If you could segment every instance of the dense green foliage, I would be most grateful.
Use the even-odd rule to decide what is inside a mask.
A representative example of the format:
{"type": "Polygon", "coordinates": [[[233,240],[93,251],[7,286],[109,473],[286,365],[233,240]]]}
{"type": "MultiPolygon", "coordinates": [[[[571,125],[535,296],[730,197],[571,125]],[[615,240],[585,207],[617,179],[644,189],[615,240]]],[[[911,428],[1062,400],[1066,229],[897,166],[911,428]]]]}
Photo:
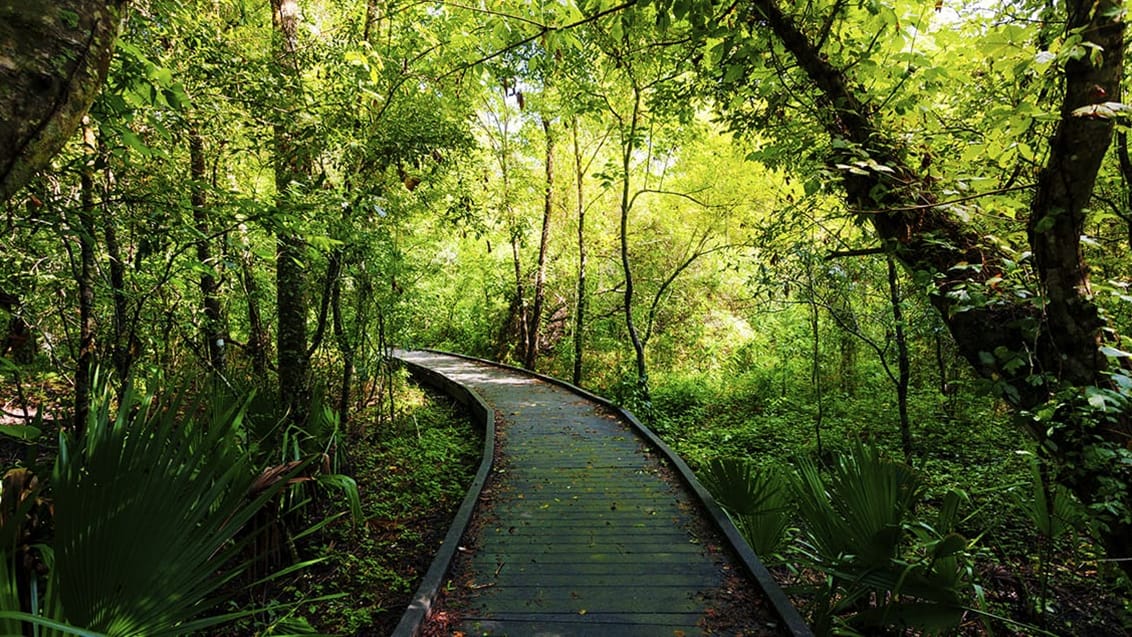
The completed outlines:
{"type": "MultiPolygon", "coordinates": [[[[240,420],[237,447],[250,474],[318,467],[263,510],[262,525],[284,524],[268,549],[270,569],[301,560],[292,537],[312,523],[311,539],[345,531],[323,519],[330,509],[348,511],[357,526],[376,519],[433,519],[420,498],[373,500],[399,466],[424,492],[456,490],[435,459],[468,452],[438,423],[407,432],[391,347],[432,346],[518,363],[610,395],[642,416],[696,467],[754,480],[739,461],[799,483],[766,499],[811,501],[856,462],[901,457],[915,484],[891,526],[893,552],[871,561],[887,577],[902,559],[910,576],[939,583],[952,597],[926,600],[1061,632],[1123,631],[1129,620],[1120,600],[1132,568],[1132,381],[1128,337],[1132,315],[1132,171],[1125,130],[1122,3],[1006,1],[959,7],[908,2],[645,0],[623,2],[188,1],[139,0],[127,10],[106,82],[79,131],[47,167],[0,205],[0,363],[9,387],[1,415],[11,437],[34,438],[36,418],[70,436],[56,476],[57,499],[101,429],[94,370],[101,369],[115,401],[189,379],[196,392],[253,397],[240,420]],[[938,518],[954,489],[968,495],[961,520],[938,518]],[[960,559],[961,576],[936,570],[934,559],[960,559]],[[375,445],[374,455],[352,455],[351,444],[375,445]],[[972,542],[950,552],[953,529],[972,542]],[[1080,596],[1112,601],[1076,609],[1080,596]]],[[[777,530],[752,540],[781,561],[786,578],[805,586],[821,571],[837,584],[807,592],[816,625],[832,629],[901,616],[878,590],[842,586],[850,549],[819,551],[815,515],[784,505],[735,513],[742,527],[777,530]]],[[[408,581],[366,562],[349,585],[405,589],[408,581]]],[[[349,632],[369,619],[335,606],[332,628],[349,632]]],[[[92,615],[69,619],[104,629],[92,615]]]]}

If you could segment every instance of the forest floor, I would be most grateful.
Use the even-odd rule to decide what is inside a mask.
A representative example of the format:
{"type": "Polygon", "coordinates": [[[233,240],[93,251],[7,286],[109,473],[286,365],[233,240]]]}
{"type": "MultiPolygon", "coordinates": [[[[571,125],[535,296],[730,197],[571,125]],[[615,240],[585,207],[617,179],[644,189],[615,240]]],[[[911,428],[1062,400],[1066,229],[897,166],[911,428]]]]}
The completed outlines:
{"type": "MultiPolygon", "coordinates": [[[[970,609],[963,618],[960,634],[971,635],[1119,637],[1132,634],[1132,588],[1114,564],[1106,561],[1079,511],[1067,501],[1053,513],[1060,531],[1055,539],[1041,536],[1032,518],[1042,510],[1034,502],[1040,487],[1034,480],[1033,452],[1004,415],[989,401],[959,405],[954,414],[939,415],[930,395],[913,404],[918,422],[938,424],[918,427],[915,432],[918,454],[914,467],[927,483],[928,497],[916,518],[930,524],[934,521],[932,506],[950,489],[961,489],[968,497],[958,531],[973,542],[974,559],[965,578],[972,586],[970,609]]],[[[655,407],[654,430],[695,468],[715,456],[754,458],[757,464],[789,472],[800,455],[815,456],[811,406],[757,391],[749,394],[736,389],[713,396],[697,383],[659,384],[654,394],[655,407]]],[[[895,407],[884,402],[885,392],[879,391],[852,399],[840,398],[827,407],[824,458],[847,448],[852,440],[867,439],[897,458],[901,444],[895,427],[886,427],[886,414],[895,413],[895,407]]],[[[806,616],[807,574],[796,567],[801,561],[788,550],[768,561],[780,565],[771,569],[806,616]]]]}
{"type": "MultiPolygon", "coordinates": [[[[245,608],[247,603],[292,602],[231,627],[228,636],[313,633],[372,636],[390,635],[433,557],[478,465],[482,435],[450,401],[410,386],[399,397],[400,418],[392,424],[371,413],[358,416],[346,441],[348,466],[342,468],[358,481],[364,522],[355,523],[343,515],[319,533],[301,541],[298,548],[303,559],[323,558],[321,563],[242,600],[233,602],[231,609],[245,608]]],[[[980,552],[972,579],[982,590],[983,600],[974,605],[1005,620],[991,620],[994,635],[1073,635],[1111,637],[1132,634],[1127,589],[1120,586],[1111,563],[1106,565],[1086,531],[1072,531],[1052,542],[1043,542],[1023,516],[1000,497],[979,496],[977,486],[971,487],[977,510],[970,515],[968,537],[979,537],[980,552]]],[[[20,383],[0,383],[0,425],[12,433],[23,423],[23,404],[41,410],[49,423],[69,410],[68,383],[60,376],[27,374],[20,383]]],[[[925,455],[937,459],[952,453],[951,469],[937,464],[931,473],[987,477],[985,481],[1006,484],[1018,477],[1013,470],[992,467],[986,457],[1014,455],[1013,450],[989,448],[989,434],[973,444],[958,430],[945,438],[924,437],[925,455]]],[[[666,423],[658,427],[677,448],[694,458],[708,449],[718,454],[729,448],[719,437],[733,432],[735,439],[773,440],[783,437],[785,428],[756,431],[751,421],[723,423],[707,414],[699,414],[696,430],[712,434],[712,440],[693,440],[689,430],[666,423]]],[[[0,435],[0,475],[13,466],[27,465],[29,446],[0,435]]],[[[39,446],[39,470],[48,476],[55,435],[45,430],[39,446]]],[[[969,636],[990,634],[985,625],[986,615],[970,612],[961,632],[969,636]]],[[[324,513],[339,513],[345,506],[328,498],[318,504],[324,513]]],[[[784,583],[798,578],[798,571],[782,566],[774,569],[784,583]]],[[[807,599],[797,596],[796,603],[804,610],[807,599]]]]}
{"type": "Polygon", "coordinates": [[[383,637],[392,633],[433,559],[466,492],[480,460],[483,432],[476,430],[461,407],[442,396],[423,391],[410,384],[398,398],[399,412],[396,423],[375,422],[355,423],[356,431],[347,438],[350,475],[358,482],[364,521],[356,524],[344,515],[303,547],[303,558],[323,558],[322,562],[286,581],[279,582],[261,594],[261,601],[294,601],[338,595],[332,599],[301,603],[288,610],[258,617],[252,626],[237,626],[232,635],[256,635],[317,633],[371,637],[383,637]]]}
{"type": "MultiPolygon", "coordinates": [[[[461,408],[446,398],[407,384],[398,394],[398,417],[393,424],[377,415],[378,409],[365,409],[357,416],[344,440],[346,465],[339,469],[357,480],[362,507],[362,520],[352,520],[338,491],[315,497],[300,519],[287,526],[298,532],[334,515],[332,523],[294,543],[300,560],[320,560],[317,564],[253,590],[233,591],[223,611],[238,611],[252,606],[271,608],[210,634],[233,637],[281,634],[331,634],[382,637],[391,634],[435,554],[479,464],[483,431],[477,431],[461,408]]],[[[0,383],[0,428],[0,475],[14,467],[33,465],[35,474],[50,476],[59,419],[70,410],[68,383],[56,375],[27,373],[19,383],[0,383]],[[34,420],[36,410],[42,412],[45,419],[35,447],[19,441],[12,434],[24,435],[24,404],[34,420]]]]}

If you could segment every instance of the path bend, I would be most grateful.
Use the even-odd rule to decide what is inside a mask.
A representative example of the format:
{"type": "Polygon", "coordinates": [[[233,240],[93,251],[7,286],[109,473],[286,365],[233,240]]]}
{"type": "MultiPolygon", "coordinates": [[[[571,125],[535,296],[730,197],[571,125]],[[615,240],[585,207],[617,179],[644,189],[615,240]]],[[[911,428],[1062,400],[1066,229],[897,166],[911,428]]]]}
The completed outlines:
{"type": "MultiPolygon", "coordinates": [[[[399,359],[444,378],[480,399],[495,413],[497,449],[490,479],[477,500],[473,522],[456,520],[463,536],[446,611],[457,620],[443,627],[455,635],[605,635],[621,637],[690,636],[712,634],[718,629],[734,635],[737,624],[726,615],[751,604],[764,621],[742,625],[743,635],[808,635],[812,634],[745,544],[733,550],[726,545],[738,537],[733,528],[716,531],[711,518],[723,516],[690,475],[680,478],[686,466],[647,439],[651,436],[632,417],[571,386],[512,368],[438,352],[398,352],[399,359]]],[[[417,596],[426,612],[431,603],[429,591],[417,596]]],[[[421,627],[413,625],[402,634],[417,634],[421,627]]],[[[448,563],[433,566],[438,573],[447,569],[448,563]]]]}

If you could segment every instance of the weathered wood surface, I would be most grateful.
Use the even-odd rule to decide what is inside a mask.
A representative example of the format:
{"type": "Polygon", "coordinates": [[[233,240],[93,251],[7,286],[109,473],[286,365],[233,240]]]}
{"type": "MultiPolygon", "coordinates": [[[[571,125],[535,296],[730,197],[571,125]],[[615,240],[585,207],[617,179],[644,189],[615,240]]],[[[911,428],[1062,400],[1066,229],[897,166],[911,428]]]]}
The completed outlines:
{"type": "Polygon", "coordinates": [[[495,479],[480,501],[480,521],[464,540],[471,554],[468,580],[454,583],[462,589],[459,630],[469,635],[703,635],[711,599],[717,599],[727,573],[735,572],[718,549],[697,537],[697,506],[678,481],[666,478],[666,469],[627,424],[601,407],[563,388],[523,374],[451,356],[427,352],[411,352],[400,355],[470,387],[502,416],[495,479]]]}

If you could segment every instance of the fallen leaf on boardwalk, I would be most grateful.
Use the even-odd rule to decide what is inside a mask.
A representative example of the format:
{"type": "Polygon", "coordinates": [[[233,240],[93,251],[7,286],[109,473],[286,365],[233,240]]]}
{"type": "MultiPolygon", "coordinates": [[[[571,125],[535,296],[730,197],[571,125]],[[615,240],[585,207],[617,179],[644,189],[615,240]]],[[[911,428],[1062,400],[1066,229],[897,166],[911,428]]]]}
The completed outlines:
{"type": "Polygon", "coordinates": [[[580,609],[578,612],[579,615],[585,615],[587,614],[587,610],[585,609],[580,609]]]}

